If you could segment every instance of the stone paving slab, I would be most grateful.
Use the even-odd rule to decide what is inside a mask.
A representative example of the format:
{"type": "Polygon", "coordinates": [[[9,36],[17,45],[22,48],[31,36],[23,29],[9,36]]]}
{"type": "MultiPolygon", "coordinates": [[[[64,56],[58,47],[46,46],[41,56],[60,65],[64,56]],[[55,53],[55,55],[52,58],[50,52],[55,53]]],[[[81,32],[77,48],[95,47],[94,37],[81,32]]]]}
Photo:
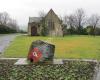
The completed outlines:
{"type": "Polygon", "coordinates": [[[13,65],[28,65],[27,59],[25,58],[20,58],[22,59],[18,59],[16,63],[13,65]]]}
{"type": "MultiPolygon", "coordinates": [[[[63,64],[63,62],[64,60],[69,61],[80,61],[93,62],[100,62],[98,60],[86,59],[54,59],[53,62],[53,64],[63,64]]],[[[0,58],[0,59],[4,59],[8,60],[6,59],[10,60],[8,59],[15,60],[19,60],[14,64],[17,65],[28,65],[27,58],[0,58]]],[[[100,75],[100,70],[99,73],[100,75]]]]}
{"type": "Polygon", "coordinates": [[[7,60],[12,60],[21,59],[23,58],[0,58],[0,59],[4,60],[2,59],[6,60],[9,59],[7,60]]]}
{"type": "MultiPolygon", "coordinates": [[[[61,59],[61,60],[74,61],[82,61],[95,62],[100,62],[100,60],[88,59],[61,59]]],[[[2,58],[4,57],[0,58],[1,59],[27,59],[25,58],[2,58]]]]}
{"type": "Polygon", "coordinates": [[[63,60],[61,59],[54,59],[53,62],[53,64],[63,64],[63,60]]]}
{"type": "Polygon", "coordinates": [[[99,62],[100,60],[90,59],[64,59],[62,60],[73,61],[80,61],[91,62],[99,62]]]}
{"type": "MultiPolygon", "coordinates": [[[[29,64],[27,60],[27,58],[20,58],[22,59],[18,59],[16,63],[13,65],[28,65],[29,64]]],[[[61,59],[54,59],[52,64],[63,64],[63,60],[61,59]]]]}

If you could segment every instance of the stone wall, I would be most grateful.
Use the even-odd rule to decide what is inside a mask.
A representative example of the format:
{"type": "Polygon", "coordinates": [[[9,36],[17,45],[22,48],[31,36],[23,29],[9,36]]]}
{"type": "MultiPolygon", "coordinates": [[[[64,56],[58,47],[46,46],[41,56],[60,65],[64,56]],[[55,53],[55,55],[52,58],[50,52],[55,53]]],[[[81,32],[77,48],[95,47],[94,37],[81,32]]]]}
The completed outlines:
{"type": "Polygon", "coordinates": [[[45,22],[46,22],[48,28],[48,22],[50,19],[53,23],[54,21],[54,30],[50,30],[49,28],[49,35],[52,36],[63,36],[62,25],[61,27],[61,22],[57,15],[51,10],[46,16],[45,18],[45,22]]]}
{"type": "Polygon", "coordinates": [[[30,23],[28,23],[28,35],[31,35],[31,28],[32,24],[30,23]]]}

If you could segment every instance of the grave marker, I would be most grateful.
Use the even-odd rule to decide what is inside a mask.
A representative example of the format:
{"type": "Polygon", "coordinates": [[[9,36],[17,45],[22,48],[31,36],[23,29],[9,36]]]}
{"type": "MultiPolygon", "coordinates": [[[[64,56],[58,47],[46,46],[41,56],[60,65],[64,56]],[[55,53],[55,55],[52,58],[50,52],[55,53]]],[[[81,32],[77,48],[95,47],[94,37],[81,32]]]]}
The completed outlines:
{"type": "Polygon", "coordinates": [[[35,63],[40,62],[52,62],[53,60],[55,49],[55,45],[49,43],[39,40],[33,42],[32,43],[29,50],[28,56],[28,60],[30,60],[30,61],[35,63]]]}

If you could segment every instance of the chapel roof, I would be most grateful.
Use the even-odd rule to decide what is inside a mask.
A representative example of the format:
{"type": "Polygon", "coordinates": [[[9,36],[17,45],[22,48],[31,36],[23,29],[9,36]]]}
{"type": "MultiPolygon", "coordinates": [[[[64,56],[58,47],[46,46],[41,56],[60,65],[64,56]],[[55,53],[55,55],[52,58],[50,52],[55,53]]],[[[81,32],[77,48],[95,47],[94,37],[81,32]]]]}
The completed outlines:
{"type": "Polygon", "coordinates": [[[43,19],[40,17],[29,17],[29,23],[35,22],[39,22],[43,19]]]}

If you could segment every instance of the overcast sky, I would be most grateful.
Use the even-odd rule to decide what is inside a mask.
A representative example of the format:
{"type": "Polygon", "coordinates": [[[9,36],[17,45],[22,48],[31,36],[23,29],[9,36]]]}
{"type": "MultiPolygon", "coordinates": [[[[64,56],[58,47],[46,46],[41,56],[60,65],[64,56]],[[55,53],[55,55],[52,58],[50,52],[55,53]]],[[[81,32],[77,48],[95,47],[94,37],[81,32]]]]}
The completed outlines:
{"type": "Polygon", "coordinates": [[[28,23],[29,16],[31,17],[38,16],[38,12],[41,11],[48,12],[50,8],[51,9],[52,8],[55,12],[57,14],[62,16],[66,14],[69,14],[73,12],[78,8],[83,8],[88,15],[96,13],[100,15],[100,0],[0,0],[0,12],[1,12],[5,11],[9,13],[12,18],[16,19],[18,23],[21,26],[25,26],[21,28],[23,28],[23,29],[27,27],[27,23],[28,23]]]}

